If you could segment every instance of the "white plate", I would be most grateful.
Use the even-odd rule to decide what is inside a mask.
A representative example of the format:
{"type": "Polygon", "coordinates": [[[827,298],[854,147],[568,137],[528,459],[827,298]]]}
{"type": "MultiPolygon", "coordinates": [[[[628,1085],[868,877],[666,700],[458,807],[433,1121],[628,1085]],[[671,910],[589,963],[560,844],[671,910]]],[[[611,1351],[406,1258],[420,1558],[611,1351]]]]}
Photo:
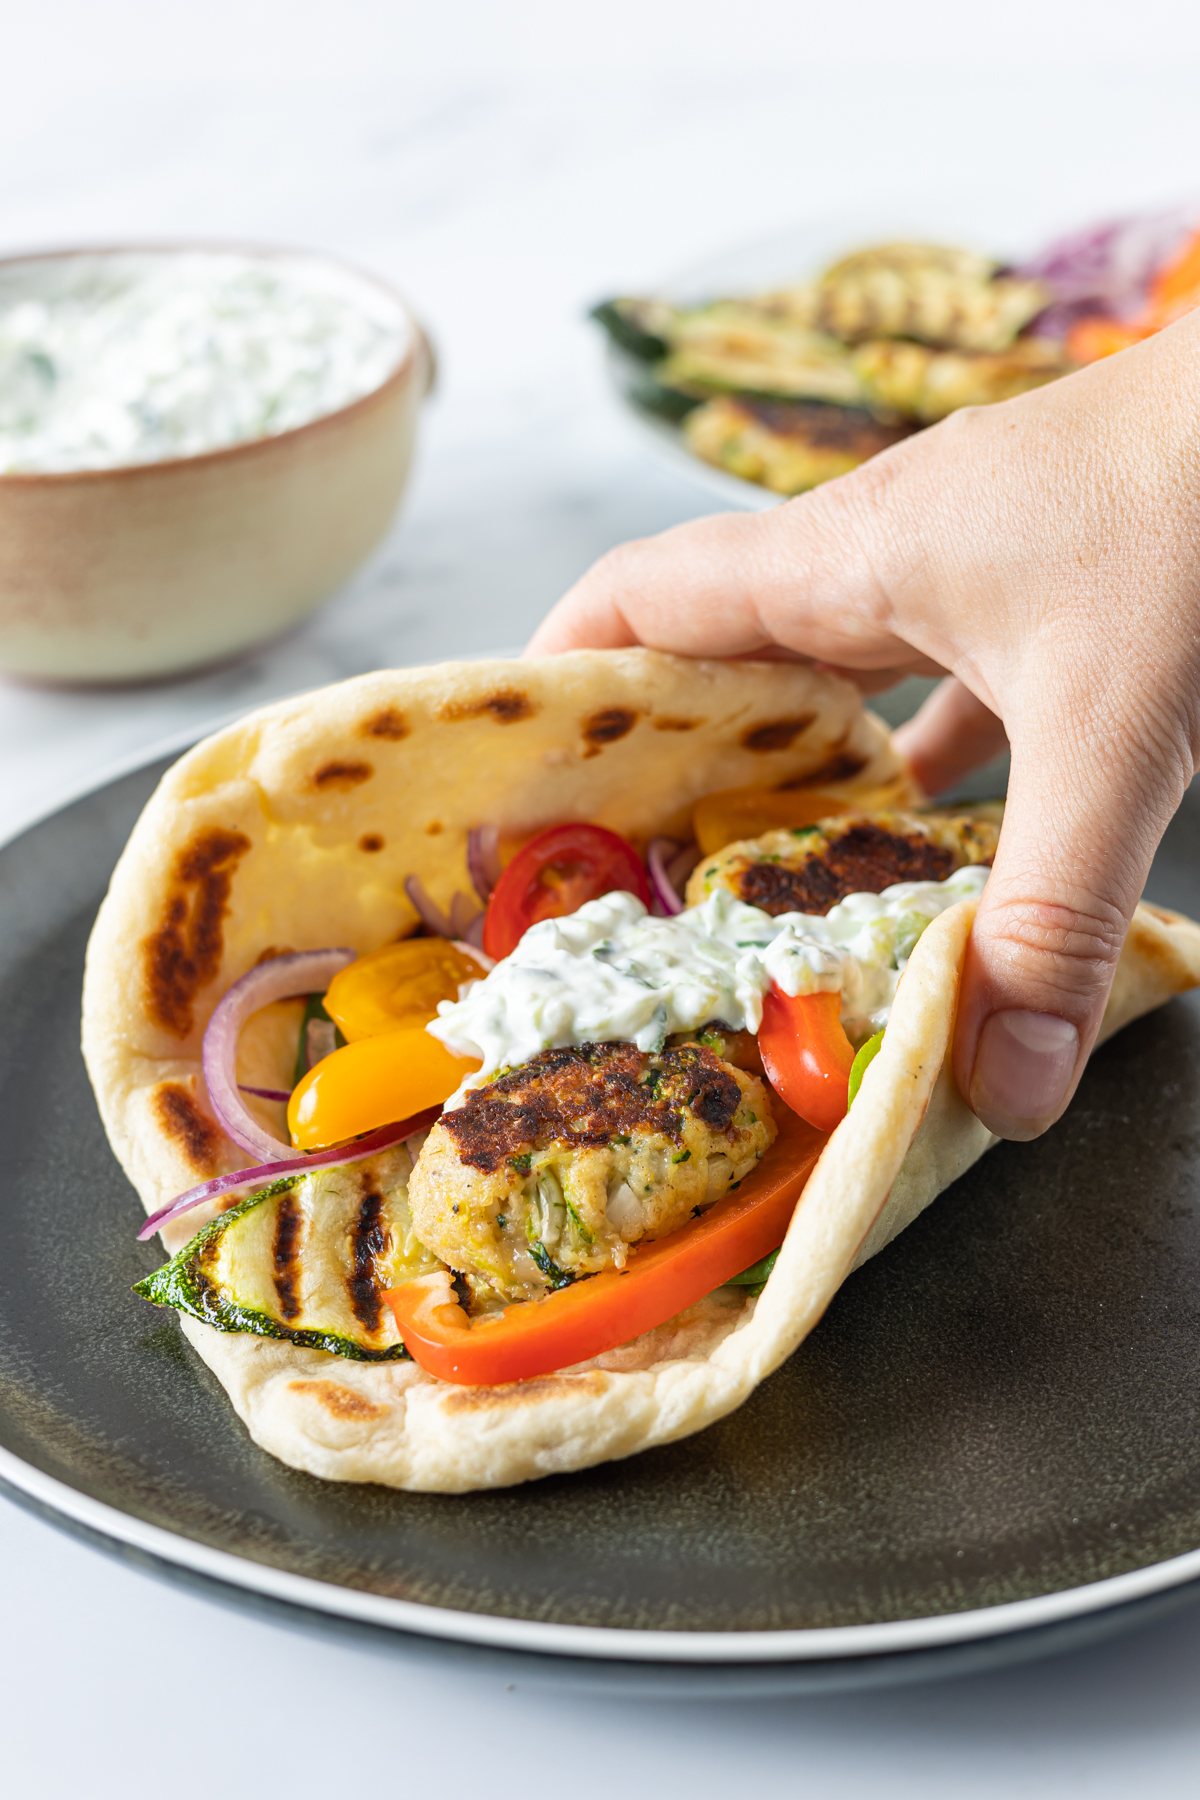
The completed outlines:
{"type": "MultiPolygon", "coordinates": [[[[1019,262],[1035,248],[1035,236],[1014,217],[1012,206],[993,200],[981,203],[959,198],[928,204],[924,209],[852,212],[814,221],[720,252],[689,268],[645,287],[644,291],[678,304],[695,304],[720,297],[754,294],[808,279],[844,255],[874,243],[896,241],[937,242],[973,250],[1004,262],[1019,262]]],[[[658,461],[687,477],[732,509],[767,510],[782,503],[784,496],[706,463],[688,450],[681,429],[640,409],[631,397],[631,386],[647,366],[610,343],[607,348],[607,373],[622,410],[658,461]]],[[[1037,232],[1036,243],[1054,234],[1037,232]]]]}

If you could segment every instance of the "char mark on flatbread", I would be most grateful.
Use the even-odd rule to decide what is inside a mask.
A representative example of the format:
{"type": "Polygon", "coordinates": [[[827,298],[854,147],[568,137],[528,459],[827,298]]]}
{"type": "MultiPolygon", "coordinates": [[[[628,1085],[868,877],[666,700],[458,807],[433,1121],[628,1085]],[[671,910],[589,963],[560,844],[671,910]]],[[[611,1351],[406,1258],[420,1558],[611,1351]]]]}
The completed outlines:
{"type": "Polygon", "coordinates": [[[192,1169],[203,1175],[211,1175],[218,1166],[222,1135],[214,1120],[206,1114],[200,1106],[190,1085],[174,1081],[160,1083],[154,1094],[154,1114],[160,1127],[187,1159],[192,1169]]]}
{"type": "Polygon", "coordinates": [[[801,737],[815,721],[817,715],[810,711],[792,717],[773,720],[747,728],[742,735],[742,742],[745,748],[756,753],[771,752],[790,749],[796,740],[801,737]]]}
{"type": "Polygon", "coordinates": [[[241,859],[251,848],[251,840],[243,832],[218,828],[203,829],[176,855],[171,886],[158,928],[143,943],[146,1013],[155,1023],[182,1041],[188,1037],[194,1024],[194,1002],[199,991],[213,979],[221,966],[224,949],[223,925],[228,914],[234,874],[241,859]]]}

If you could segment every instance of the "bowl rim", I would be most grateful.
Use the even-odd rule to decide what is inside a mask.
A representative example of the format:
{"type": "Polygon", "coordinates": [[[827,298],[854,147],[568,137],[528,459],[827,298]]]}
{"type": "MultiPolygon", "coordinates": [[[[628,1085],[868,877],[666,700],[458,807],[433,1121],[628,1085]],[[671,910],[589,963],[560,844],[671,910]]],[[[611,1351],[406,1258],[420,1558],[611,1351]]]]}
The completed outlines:
{"type": "Polygon", "coordinates": [[[353,400],[284,431],[243,440],[207,451],[107,467],[45,471],[0,471],[0,492],[111,481],[157,473],[166,477],[170,471],[259,454],[367,410],[411,379],[423,361],[427,370],[425,393],[431,388],[437,359],[428,335],[405,296],[385,278],[338,253],[237,239],[166,239],[129,242],[106,242],[11,253],[0,257],[0,273],[15,266],[90,256],[147,255],[177,255],[193,251],[229,252],[264,261],[293,258],[327,263],[378,289],[397,305],[409,328],[409,340],[402,358],[381,382],[353,400]]]}

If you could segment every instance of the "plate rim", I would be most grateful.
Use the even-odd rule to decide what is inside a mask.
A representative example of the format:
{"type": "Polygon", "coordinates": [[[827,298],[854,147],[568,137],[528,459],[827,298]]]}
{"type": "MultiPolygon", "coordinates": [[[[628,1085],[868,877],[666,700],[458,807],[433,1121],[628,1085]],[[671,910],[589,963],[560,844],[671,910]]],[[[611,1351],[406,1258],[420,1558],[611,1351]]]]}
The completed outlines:
{"type": "Polygon", "coordinates": [[[297,1574],[235,1553],[212,1548],[180,1532],[157,1526],[82,1492],[0,1446],[0,1480],[50,1511],[105,1538],[156,1559],[241,1590],[356,1623],[487,1648],[606,1662],[763,1665],[886,1656],[1002,1637],[1112,1609],[1200,1580],[1200,1549],[1090,1584],[990,1607],[866,1625],[767,1630],[692,1631],[561,1624],[451,1608],[397,1598],[297,1574]]]}
{"type": "MultiPolygon", "coordinates": [[[[1017,1601],[915,1618],[860,1625],[772,1629],[680,1630],[561,1624],[440,1606],[393,1597],[303,1575],[233,1552],[211,1547],[181,1531],[153,1524],[83,1491],[0,1444],[0,1481],[50,1512],[112,1542],[230,1587],[336,1618],[418,1636],[485,1648],[601,1662],[767,1665],[889,1656],[1005,1637],[1120,1607],[1200,1580],[1200,1547],[1119,1575],[1017,1601]]],[[[74,790],[0,839],[0,854],[34,830],[87,799],[197,741],[195,724],[89,774],[74,790]]]]}
{"type": "MultiPolygon", "coordinates": [[[[966,216],[958,218],[958,208],[984,216],[998,204],[994,194],[981,204],[963,190],[935,193],[915,205],[895,199],[889,204],[855,205],[799,218],[772,231],[760,232],[707,253],[659,280],[652,290],[669,299],[686,299],[687,295],[723,279],[729,266],[779,254],[784,246],[800,242],[810,249],[823,242],[845,238],[844,254],[863,236],[944,236],[943,217],[954,235],[971,242],[974,230],[966,216]]],[[[703,460],[687,448],[679,427],[656,419],[636,405],[620,372],[636,368],[636,361],[610,341],[604,345],[604,375],[609,398],[657,460],[698,487],[722,498],[727,506],[750,512],[768,511],[793,499],[703,460]]],[[[981,229],[974,240],[983,253],[997,255],[996,241],[1004,233],[1002,226],[992,237],[992,250],[986,250],[981,229]]],[[[1017,256],[1017,245],[1008,247],[1017,256]]]]}

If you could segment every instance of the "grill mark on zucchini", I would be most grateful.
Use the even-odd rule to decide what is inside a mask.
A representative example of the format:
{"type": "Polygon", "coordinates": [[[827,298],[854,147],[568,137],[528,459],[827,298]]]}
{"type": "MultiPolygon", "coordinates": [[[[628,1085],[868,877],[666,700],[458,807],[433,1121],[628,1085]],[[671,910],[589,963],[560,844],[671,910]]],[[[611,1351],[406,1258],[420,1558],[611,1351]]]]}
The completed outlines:
{"type": "Polygon", "coordinates": [[[215,1260],[221,1234],[231,1225],[284,1188],[296,1185],[298,1176],[252,1196],[211,1221],[173,1259],[133,1286],[134,1292],[151,1303],[174,1308],[219,1330],[257,1335],[292,1342],[301,1347],[321,1350],[350,1360],[369,1361],[412,1360],[409,1352],[401,1342],[375,1351],[339,1335],[315,1329],[296,1329],[282,1326],[264,1312],[242,1305],[227,1295],[211,1277],[206,1266],[215,1260]]]}
{"type": "Polygon", "coordinates": [[[366,1330],[373,1333],[378,1330],[382,1313],[382,1302],[375,1271],[375,1258],[385,1256],[388,1247],[389,1235],[382,1220],[382,1197],[378,1192],[370,1191],[364,1195],[352,1233],[352,1272],[347,1282],[351,1303],[355,1316],[366,1330]]]}
{"type": "Polygon", "coordinates": [[[171,1260],[135,1286],[135,1292],[153,1304],[171,1306],[219,1330],[261,1335],[358,1361],[399,1361],[409,1357],[382,1302],[382,1290],[442,1265],[415,1238],[406,1199],[408,1156],[391,1150],[355,1171],[317,1171],[289,1176],[248,1197],[206,1224],[171,1260]],[[362,1310],[355,1309],[349,1283],[363,1279],[362,1310]]]}
{"type": "Polygon", "coordinates": [[[301,1309],[296,1290],[298,1273],[298,1253],[301,1224],[300,1210],[293,1196],[289,1193],[280,1201],[275,1230],[273,1252],[275,1269],[274,1284],[284,1319],[290,1321],[299,1315],[301,1309]]]}

